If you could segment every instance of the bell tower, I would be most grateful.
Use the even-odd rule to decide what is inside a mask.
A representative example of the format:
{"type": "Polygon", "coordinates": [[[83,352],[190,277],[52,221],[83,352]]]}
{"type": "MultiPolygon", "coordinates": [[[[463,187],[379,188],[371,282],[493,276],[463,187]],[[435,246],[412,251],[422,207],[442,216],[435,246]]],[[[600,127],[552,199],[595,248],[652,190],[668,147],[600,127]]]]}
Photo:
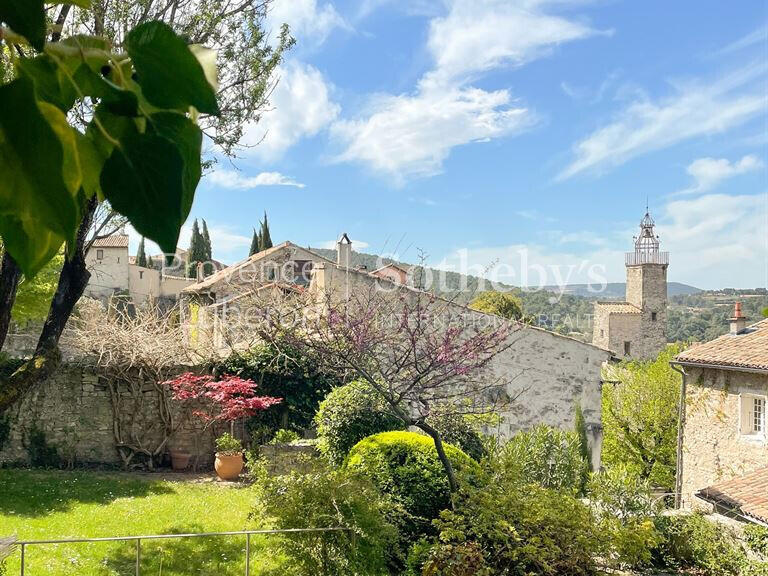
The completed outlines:
{"type": "Polygon", "coordinates": [[[626,278],[626,301],[640,310],[640,334],[636,344],[638,349],[631,355],[644,358],[654,357],[667,343],[667,271],[669,263],[669,253],[660,251],[660,239],[655,233],[655,223],[648,210],[641,221],[639,235],[634,238],[634,251],[625,254],[626,278]]]}

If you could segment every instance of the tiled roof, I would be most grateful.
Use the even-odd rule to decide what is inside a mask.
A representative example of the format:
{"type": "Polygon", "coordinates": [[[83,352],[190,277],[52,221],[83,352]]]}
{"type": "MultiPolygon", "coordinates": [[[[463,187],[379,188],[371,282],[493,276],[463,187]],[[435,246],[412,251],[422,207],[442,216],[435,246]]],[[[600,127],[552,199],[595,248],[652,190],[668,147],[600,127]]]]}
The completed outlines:
{"type": "Polygon", "coordinates": [[[99,238],[94,241],[93,247],[104,248],[106,247],[125,248],[129,247],[129,239],[128,235],[116,234],[102,238],[99,238]]]}
{"type": "Polygon", "coordinates": [[[763,522],[768,522],[768,466],[744,475],[709,487],[699,491],[696,495],[703,499],[739,512],[745,516],[753,518],[763,522]]]}
{"type": "Polygon", "coordinates": [[[607,301],[605,302],[597,302],[596,305],[602,307],[608,308],[608,313],[623,314],[640,314],[642,311],[637,307],[627,302],[607,301]]]}
{"type": "Polygon", "coordinates": [[[738,335],[727,334],[708,342],[692,346],[677,356],[676,361],[683,363],[729,366],[736,368],[744,368],[768,371],[768,318],[750,326],[744,331],[738,335]]]}

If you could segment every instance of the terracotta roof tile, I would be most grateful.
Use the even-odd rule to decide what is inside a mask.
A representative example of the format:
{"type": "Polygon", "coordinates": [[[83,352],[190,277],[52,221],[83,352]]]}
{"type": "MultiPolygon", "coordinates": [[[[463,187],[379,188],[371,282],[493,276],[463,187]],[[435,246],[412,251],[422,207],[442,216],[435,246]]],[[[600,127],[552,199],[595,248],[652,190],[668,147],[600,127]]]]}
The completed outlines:
{"type": "Polygon", "coordinates": [[[678,362],[694,364],[731,366],[737,368],[747,368],[768,371],[768,318],[750,326],[743,332],[737,335],[727,334],[708,342],[695,345],[679,354],[676,359],[678,362]]]}
{"type": "Polygon", "coordinates": [[[129,245],[129,239],[128,235],[115,234],[103,238],[99,238],[94,241],[93,246],[94,247],[102,248],[107,247],[127,248],[129,245]]]}
{"type": "Polygon", "coordinates": [[[699,491],[696,495],[705,500],[732,509],[737,510],[744,515],[768,523],[768,466],[744,475],[709,487],[699,491]]]}

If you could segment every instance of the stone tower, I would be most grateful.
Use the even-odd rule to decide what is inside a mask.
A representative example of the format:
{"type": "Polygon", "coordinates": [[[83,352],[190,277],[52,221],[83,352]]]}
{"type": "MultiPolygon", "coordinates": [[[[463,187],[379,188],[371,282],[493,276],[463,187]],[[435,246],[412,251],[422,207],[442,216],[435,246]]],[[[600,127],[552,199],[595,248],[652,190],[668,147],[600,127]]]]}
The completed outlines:
{"type": "Polygon", "coordinates": [[[624,302],[597,302],[595,306],[593,343],[614,352],[617,356],[644,359],[654,358],[667,344],[667,270],[669,262],[669,253],[659,251],[660,242],[654,231],[654,221],[647,211],[640,224],[640,234],[634,238],[634,251],[625,254],[626,278],[626,294],[624,302]]]}

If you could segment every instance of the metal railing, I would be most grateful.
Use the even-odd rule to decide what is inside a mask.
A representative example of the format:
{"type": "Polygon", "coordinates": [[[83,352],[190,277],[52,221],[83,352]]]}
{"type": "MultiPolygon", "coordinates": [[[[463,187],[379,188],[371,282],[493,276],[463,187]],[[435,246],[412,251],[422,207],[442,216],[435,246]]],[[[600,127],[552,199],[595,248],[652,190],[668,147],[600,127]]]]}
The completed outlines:
{"type": "Polygon", "coordinates": [[[625,265],[630,266],[646,264],[658,264],[669,265],[669,252],[629,252],[625,254],[625,265]]]}
{"type": "Polygon", "coordinates": [[[145,540],[155,540],[208,537],[235,536],[245,536],[245,576],[250,576],[250,558],[251,536],[257,535],[293,534],[350,531],[347,527],[331,527],[329,528],[306,528],[271,530],[256,530],[169,534],[109,537],[60,539],[48,540],[19,540],[14,543],[20,554],[20,576],[25,576],[25,568],[27,548],[31,546],[81,543],[131,541],[135,542],[135,576],[141,576],[141,542],[145,540]]]}

